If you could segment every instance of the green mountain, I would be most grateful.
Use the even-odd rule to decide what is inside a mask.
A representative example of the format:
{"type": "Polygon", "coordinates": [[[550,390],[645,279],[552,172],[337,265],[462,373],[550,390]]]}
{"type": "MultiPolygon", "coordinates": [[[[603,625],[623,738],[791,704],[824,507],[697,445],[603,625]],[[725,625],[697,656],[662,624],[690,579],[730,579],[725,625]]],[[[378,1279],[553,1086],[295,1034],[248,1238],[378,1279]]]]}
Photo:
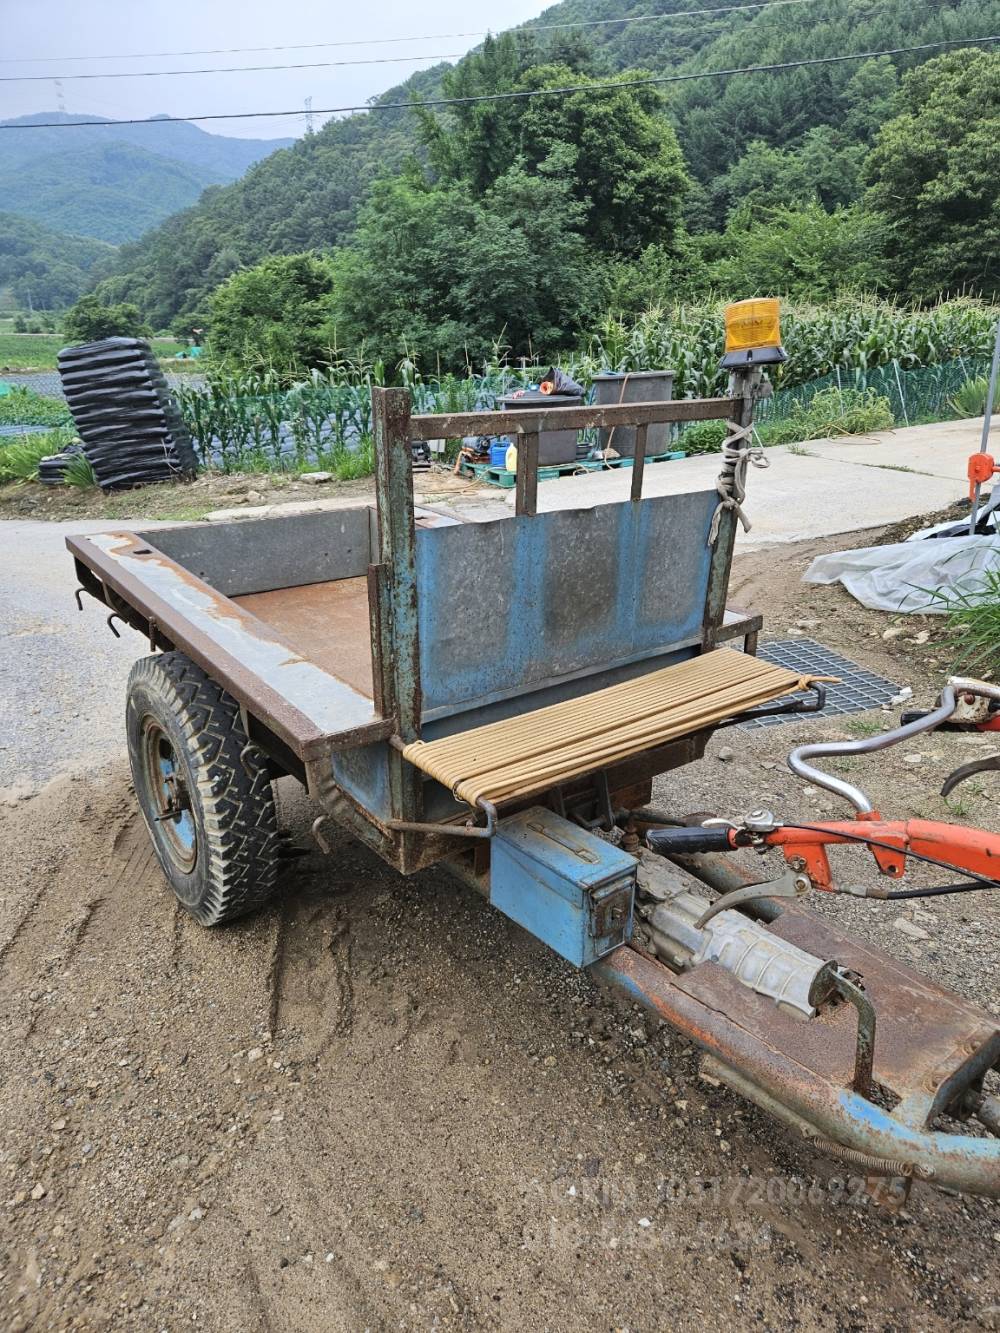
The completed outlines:
{"type": "Polygon", "coordinates": [[[247,140],[209,134],[189,123],[164,120],[135,126],[77,124],[95,117],[42,113],[0,123],[0,199],[5,209],[51,228],[116,244],[134,239],[177,211],[194,203],[208,186],[227,184],[241,176],[251,165],[292,140],[247,140]],[[52,121],[77,128],[9,128],[52,121]]]}
{"type": "Polygon", "coordinates": [[[88,237],[62,234],[10,213],[0,213],[0,290],[8,294],[8,302],[27,308],[52,310],[65,308],[74,303],[88,286],[92,268],[98,261],[111,259],[114,249],[105,242],[88,237]]]}
{"type": "MultiPolygon", "coordinates": [[[[607,77],[624,70],[683,75],[757,65],[772,65],[964,39],[1000,31],[1000,0],[804,0],[734,13],[731,0],[701,0],[696,14],[687,0],[563,0],[517,31],[515,64],[521,69],[552,62],[584,75],[607,77]],[[581,27],[554,27],[630,17],[642,20],[581,27]]],[[[347,240],[375,179],[396,173],[418,144],[413,112],[372,112],[338,120],[251,168],[243,179],[204,195],[203,200],[121,251],[101,288],[112,300],[136,300],[157,326],[203,308],[208,295],[229,274],[267,255],[328,248],[347,240]]],[[[720,231],[743,197],[747,178],[759,186],[761,153],[769,154],[763,175],[781,179],[784,203],[796,195],[790,183],[799,178],[828,208],[855,200],[862,190],[860,167],[904,71],[941,53],[932,48],[888,59],[819,64],[753,76],[698,79],[666,86],[667,106],[695,183],[686,206],[692,229],[720,231]]],[[[484,83],[475,52],[455,66],[422,72],[380,98],[384,102],[433,97],[446,80],[449,91],[469,95],[517,86],[517,68],[507,84],[484,83]]],[[[504,133],[503,111],[486,104],[475,109],[488,133],[504,133]]],[[[438,113],[446,129],[452,122],[448,111],[438,113]]]]}

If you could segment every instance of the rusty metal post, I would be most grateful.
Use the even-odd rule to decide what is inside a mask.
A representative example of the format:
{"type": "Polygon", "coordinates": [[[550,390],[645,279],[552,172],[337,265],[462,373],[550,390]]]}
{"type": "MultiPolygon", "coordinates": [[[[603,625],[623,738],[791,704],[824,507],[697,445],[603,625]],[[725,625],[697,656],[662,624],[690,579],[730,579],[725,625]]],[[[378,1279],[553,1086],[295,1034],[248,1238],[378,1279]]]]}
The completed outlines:
{"type": "MultiPolygon", "coordinates": [[[[396,732],[406,743],[419,737],[422,701],[421,696],[416,576],[416,547],[411,456],[408,431],[411,403],[409,391],[401,388],[372,388],[372,402],[376,472],[376,505],[378,522],[379,562],[385,574],[379,581],[379,592],[387,601],[378,618],[382,640],[377,658],[382,672],[381,695],[383,707],[394,715],[396,732]]],[[[392,815],[395,820],[419,821],[421,813],[421,781],[419,772],[390,747],[388,758],[392,815]]]]}
{"type": "Polygon", "coordinates": [[[636,427],[630,494],[630,499],[634,502],[640,501],[641,497],[645,463],[645,453],[648,431],[648,426],[644,423],[636,427]]]}
{"type": "Polygon", "coordinates": [[[525,432],[520,438],[517,445],[517,463],[515,509],[517,515],[535,516],[537,512],[538,463],[540,438],[538,430],[525,432]]]}
{"type": "MultiPolygon", "coordinates": [[[[724,620],[738,519],[734,508],[726,507],[719,512],[717,533],[712,547],[702,631],[702,652],[716,648],[718,631],[724,620]]],[[[729,391],[731,397],[737,401],[731,420],[733,425],[743,428],[752,427],[755,396],[761,377],[760,368],[734,371],[730,378],[729,391]]],[[[724,461],[722,479],[733,470],[730,463],[724,461]]]]}

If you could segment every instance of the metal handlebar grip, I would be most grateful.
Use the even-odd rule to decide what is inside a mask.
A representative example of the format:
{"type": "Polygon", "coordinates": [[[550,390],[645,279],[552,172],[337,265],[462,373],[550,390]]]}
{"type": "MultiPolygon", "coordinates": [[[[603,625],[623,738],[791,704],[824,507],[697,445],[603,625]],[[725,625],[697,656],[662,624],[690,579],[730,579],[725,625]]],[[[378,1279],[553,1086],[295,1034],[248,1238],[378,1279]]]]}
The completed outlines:
{"type": "Polygon", "coordinates": [[[647,845],[652,851],[665,856],[728,851],[733,849],[729,837],[731,831],[728,827],[696,827],[674,827],[649,830],[646,836],[647,845]]]}

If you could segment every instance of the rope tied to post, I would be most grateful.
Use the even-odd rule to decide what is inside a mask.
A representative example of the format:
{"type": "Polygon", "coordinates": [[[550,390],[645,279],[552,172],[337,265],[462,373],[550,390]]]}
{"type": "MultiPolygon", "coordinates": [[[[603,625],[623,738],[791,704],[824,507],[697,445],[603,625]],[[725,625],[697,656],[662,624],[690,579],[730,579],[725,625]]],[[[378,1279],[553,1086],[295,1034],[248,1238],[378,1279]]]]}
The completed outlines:
{"type": "Polygon", "coordinates": [[[753,425],[742,426],[727,420],[728,435],[722,445],[723,467],[715,485],[720,499],[713,516],[708,539],[708,546],[714,546],[718,538],[722,514],[726,511],[734,511],[745,532],[750,532],[752,526],[742,507],[746,494],[746,480],[749,464],[765,470],[769,465],[769,461],[765,456],[762,448],[750,446],[747,442],[752,437],[753,425]]]}

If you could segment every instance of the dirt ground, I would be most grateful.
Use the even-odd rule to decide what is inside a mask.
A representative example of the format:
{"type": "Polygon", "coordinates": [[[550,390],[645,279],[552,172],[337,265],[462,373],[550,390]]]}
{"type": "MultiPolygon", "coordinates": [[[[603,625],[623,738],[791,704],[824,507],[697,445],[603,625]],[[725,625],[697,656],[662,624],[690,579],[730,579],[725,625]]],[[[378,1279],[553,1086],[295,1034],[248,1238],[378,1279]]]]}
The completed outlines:
{"type": "Polygon", "coordinates": [[[184,521],[198,519],[211,510],[318,499],[331,494],[343,495],[366,494],[372,490],[371,478],[355,482],[307,483],[290,474],[237,474],[203,473],[191,482],[163,483],[106,495],[96,488],[83,489],[69,486],[49,487],[37,482],[16,482],[0,486],[0,518],[65,519],[143,518],[184,521]]]}
{"type": "MultiPolygon", "coordinates": [[[[695,1048],[604,992],[439,871],[402,880],[346,835],[328,860],[314,850],[292,864],[277,902],[255,919],[218,932],[201,931],[175,904],[154,861],[122,757],[99,771],[77,772],[0,811],[0,996],[8,1031],[0,1050],[0,1322],[8,1329],[264,1330],[509,1329],[652,1331],[662,1329],[944,1330],[1000,1327],[1000,1207],[916,1186],[902,1215],[882,1213],[829,1161],[724,1088],[701,1078],[695,1048]]],[[[732,601],[766,610],[769,634],[809,633],[931,700],[948,662],[933,625],[907,621],[905,633],[884,639],[892,619],[860,608],[839,590],[800,584],[807,561],[830,541],[753,552],[736,562],[732,601]]],[[[908,904],[825,900],[821,907],[896,955],[1000,1013],[1000,899],[979,893],[908,904]]],[[[891,720],[879,713],[717,736],[705,762],[659,780],[658,804],[734,815],[764,803],[787,815],[837,808],[784,769],[786,752],[805,737],[853,735],[891,720]]],[[[989,749],[982,739],[939,735],[877,759],[844,761],[887,813],[948,816],[1000,830],[996,780],[961,787],[949,809],[934,793],[952,766],[989,749]]],[[[313,812],[292,782],[278,784],[282,821],[304,849],[313,812]]]]}
{"type": "MultiPolygon", "coordinates": [[[[148,519],[182,521],[195,520],[214,510],[314,501],[334,497],[360,497],[374,494],[372,477],[351,481],[305,482],[296,474],[241,474],[203,473],[190,482],[156,484],[106,495],[96,488],[83,489],[70,486],[49,487],[37,482],[17,482],[0,485],[0,519],[62,520],[67,519],[148,519]]],[[[453,474],[450,468],[435,465],[430,471],[414,475],[417,493],[449,496],[481,490],[479,486],[453,474]]]]}

